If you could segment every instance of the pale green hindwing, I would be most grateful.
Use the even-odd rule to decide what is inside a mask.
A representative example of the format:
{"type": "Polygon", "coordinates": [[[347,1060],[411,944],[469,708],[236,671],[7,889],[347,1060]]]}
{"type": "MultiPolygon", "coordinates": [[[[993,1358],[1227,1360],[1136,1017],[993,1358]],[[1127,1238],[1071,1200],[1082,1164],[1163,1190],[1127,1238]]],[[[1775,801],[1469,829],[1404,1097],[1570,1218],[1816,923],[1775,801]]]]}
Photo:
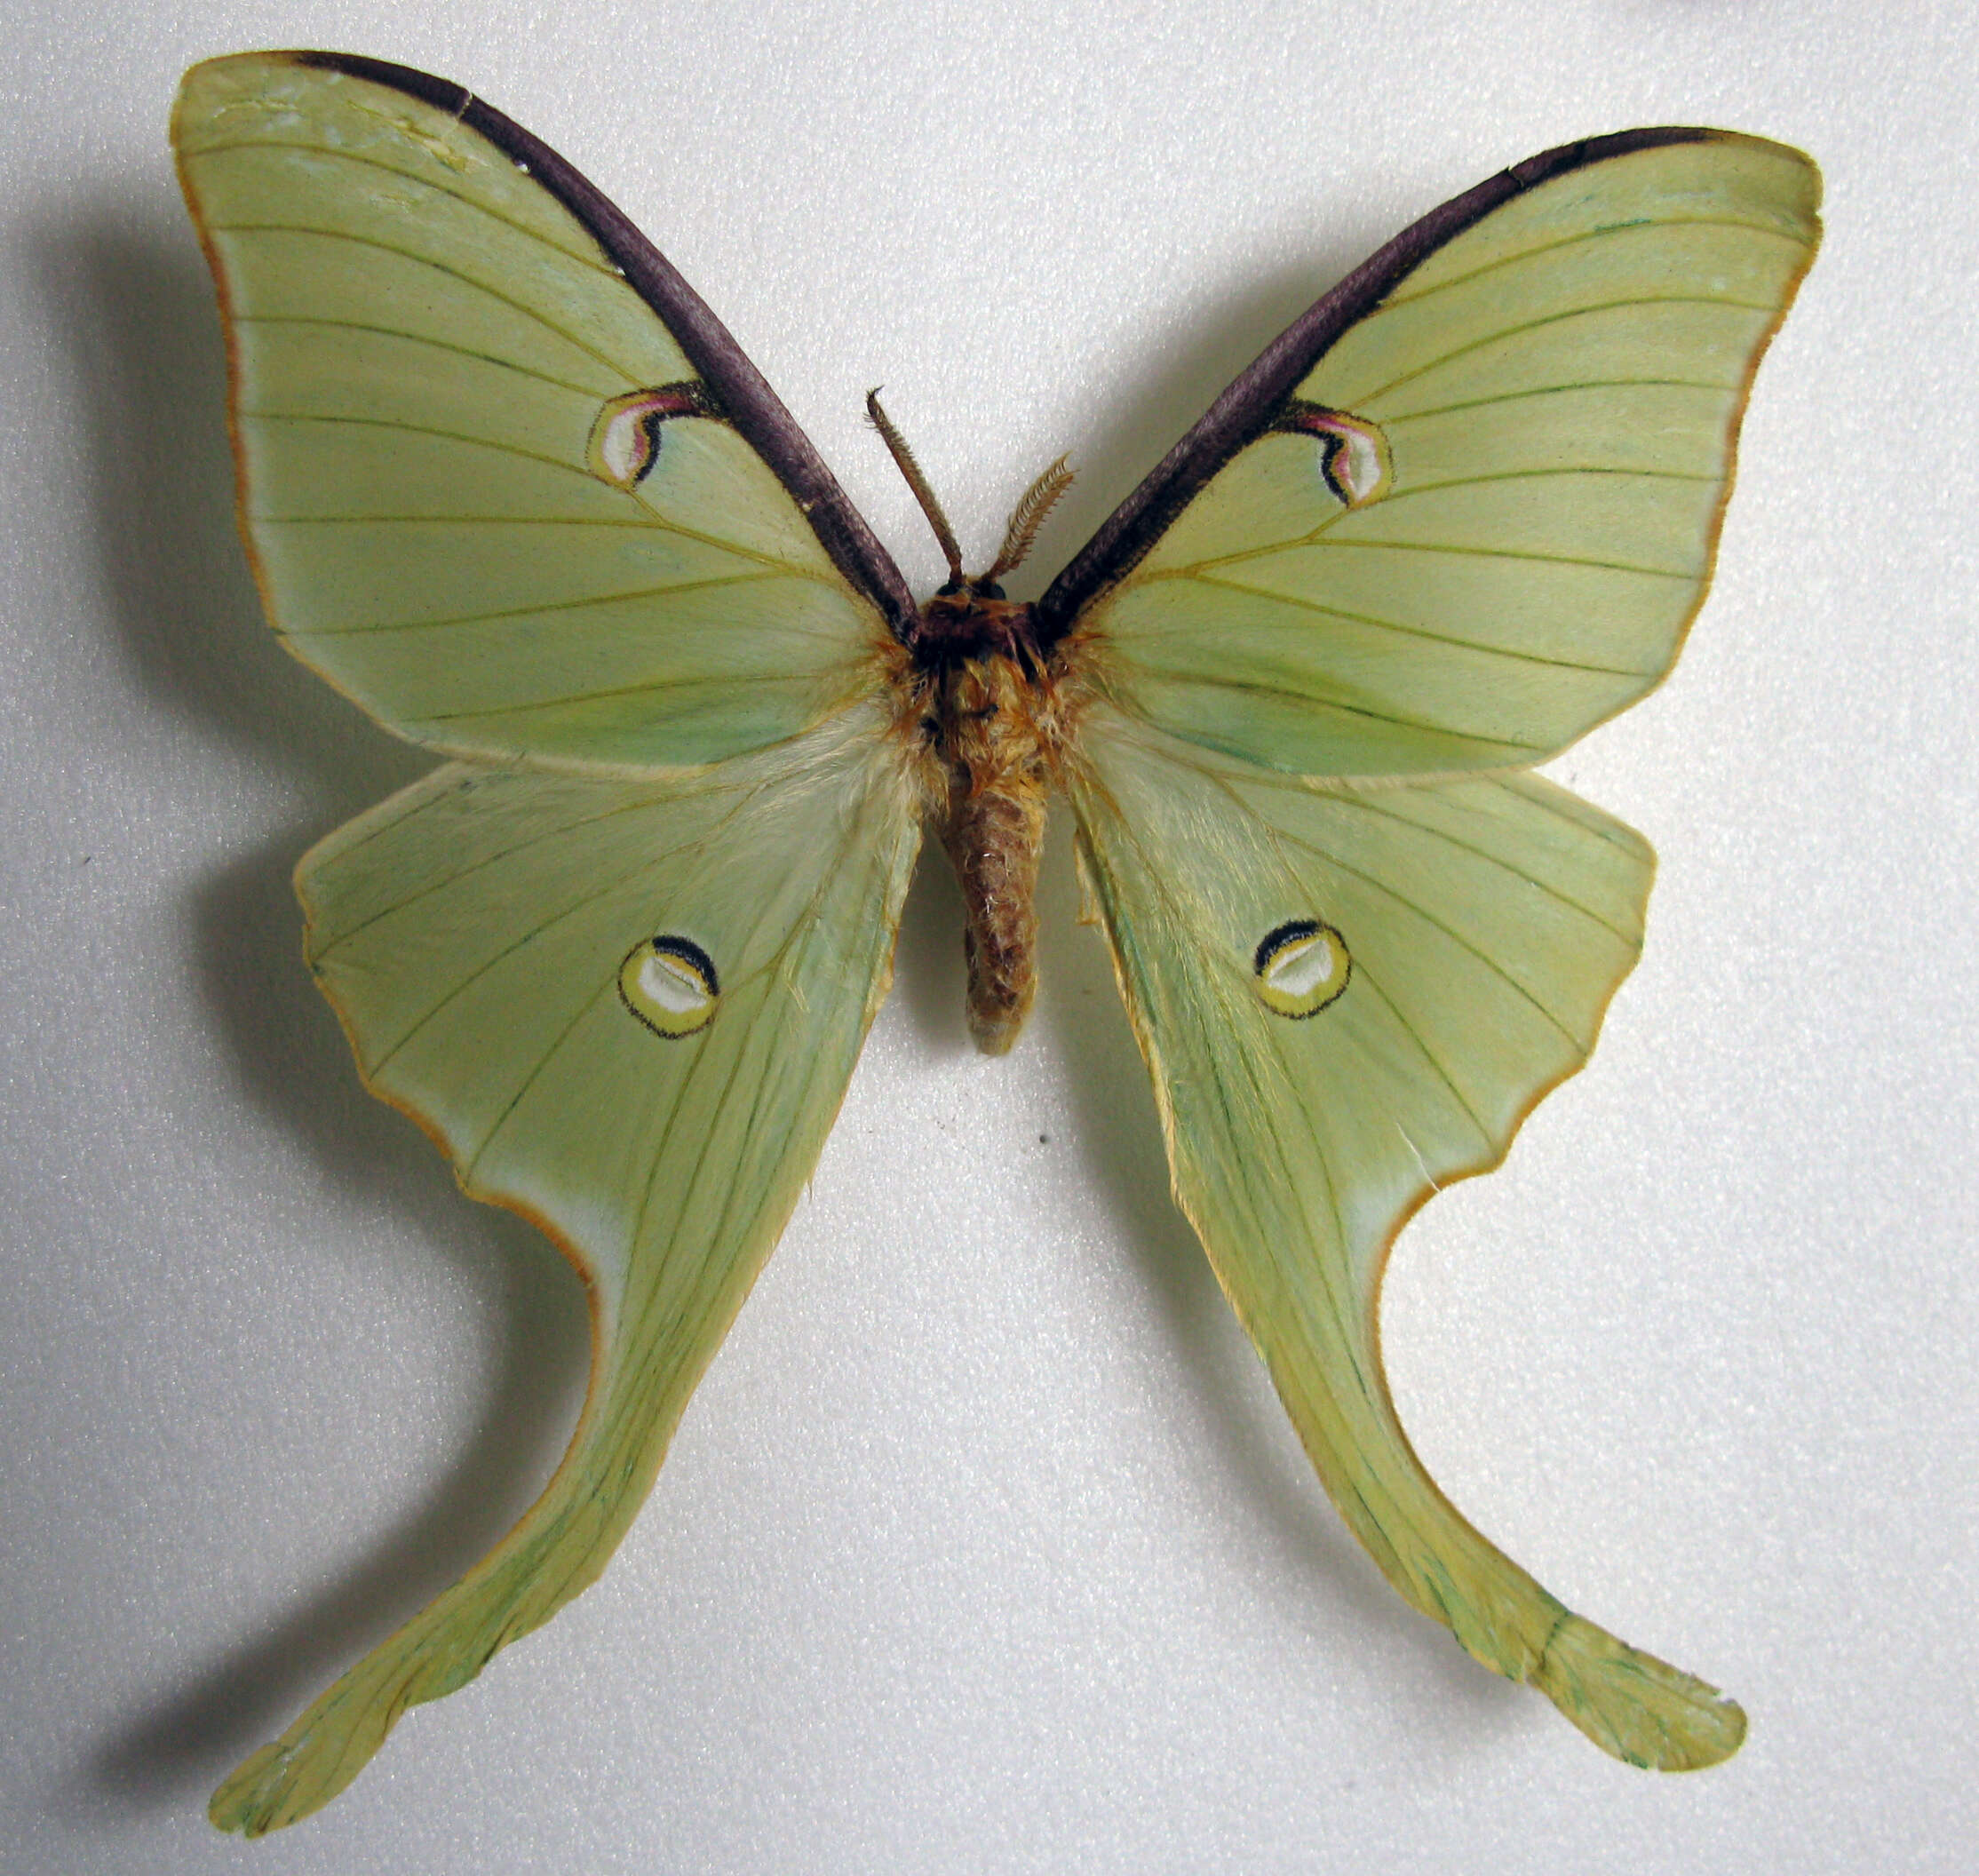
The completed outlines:
{"type": "Polygon", "coordinates": [[[648,767],[713,760],[794,735],[861,688],[879,631],[771,469],[727,425],[686,410],[656,425],[654,458],[636,482],[608,473],[592,447],[612,406],[633,393],[700,384],[680,346],[580,223],[511,159],[455,116],[401,91],[279,57],[250,56],[203,64],[187,76],[173,123],[181,172],[219,282],[231,354],[242,517],[272,620],[290,648],[400,735],[455,754],[648,767]]]}
{"type": "Polygon", "coordinates": [[[1402,1432],[1380,1365],[1376,1308],[1386,1253],[1403,1220],[1439,1185],[1497,1165],[1522,1119],[1545,1092],[1586,1061],[1609,998],[1638,957],[1654,856],[1634,832],[1558,787],[1522,773],[1371,786],[1307,781],[1217,756],[1100,706],[1088,718],[1070,780],[1084,874],[1110,934],[1122,988],[1156,1083],[1177,1192],[1335,1504],[1397,1589],[1490,1667],[1541,1687],[1595,1743],[1631,1762],[1678,1769],[1722,1760],[1744,1737],[1744,1714],[1715,1690],[1576,1618],[1472,1528],[1435,1487],[1402,1432]]]}
{"type": "Polygon", "coordinates": [[[597,1577],[648,1489],[681,1411],[810,1175],[888,975],[898,914],[919,838],[916,801],[879,710],[868,705],[844,713],[793,743],[684,776],[624,780],[455,763],[332,834],[298,868],[312,967],[343,1019],[370,1088],[417,1117],[446,1147],[469,1194],[509,1205],[543,1224],[586,1276],[595,1323],[592,1381],[570,1451],[541,1498],[485,1561],[330,1687],[281,1739],[250,1758],[213,1797],[214,1823],[257,1835],[316,1809],[360,1770],[405,1706],[449,1692],[597,1577]]]}
{"type": "Polygon", "coordinates": [[[1324,413],[1318,433],[1268,431],[1221,469],[1122,584],[1080,622],[1103,653],[1111,694],[1125,707],[1178,735],[1292,773],[1386,775],[1496,768],[1540,761],[1659,682],[1705,593],[1752,373],[1814,255],[1819,174],[1800,153],[1758,139],[1712,132],[1705,140],[1641,148],[1561,173],[1506,202],[1433,253],[1321,358],[1294,394],[1324,413]],[[1332,473],[1345,433],[1386,470],[1353,505],[1332,473]]]}

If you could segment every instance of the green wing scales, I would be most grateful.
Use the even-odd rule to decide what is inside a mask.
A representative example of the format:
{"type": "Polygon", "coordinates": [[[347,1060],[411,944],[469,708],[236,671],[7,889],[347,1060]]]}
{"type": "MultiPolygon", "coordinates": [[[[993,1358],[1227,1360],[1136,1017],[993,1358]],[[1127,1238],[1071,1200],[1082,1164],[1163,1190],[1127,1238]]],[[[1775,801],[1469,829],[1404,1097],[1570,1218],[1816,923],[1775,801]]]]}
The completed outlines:
{"type": "Polygon", "coordinates": [[[539,1500],[485,1560],[356,1665],[215,1793],[214,1823],[257,1836],[322,1806],[361,1769],[405,1707],[454,1689],[597,1577],[648,1489],[683,1407],[810,1175],[887,978],[900,906],[918,842],[919,799],[875,662],[907,601],[897,574],[778,402],[696,295],[589,184],[521,129],[443,80],[327,54],[266,54],[217,60],[187,75],[173,123],[182,178],[219,287],[230,353],[242,520],[271,619],[289,647],[401,735],[462,757],[329,838],[298,869],[312,968],[343,1021],[370,1088],[417,1118],[451,1157],[465,1190],[539,1222],[584,1276],[594,1319],[592,1381],[571,1448],[539,1500]]]}
{"type": "MultiPolygon", "coordinates": [[[[213,1821],[255,1835],[308,1814],[348,1784],[407,1706],[453,1689],[596,1577],[648,1488],[684,1406],[813,1168],[886,979],[922,811],[954,778],[933,772],[924,704],[952,651],[775,397],[690,287],[563,158],[457,85],[345,55],[273,52],[212,61],[187,74],[172,123],[182,180],[219,288],[228,342],[242,521],[272,623],[291,649],[400,735],[457,759],[323,841],[298,868],[310,960],[374,1091],[417,1118],[451,1157],[465,1190],[536,1220],[584,1274],[594,1316],[592,1381],[572,1446],[540,1499],[483,1562],[349,1672],[215,1794],[213,1821]]],[[[1014,680],[1050,693],[1039,758],[1071,795],[1082,861],[1161,1106],[1175,1188],[1333,1500],[1401,1594],[1497,1670],[1541,1687],[1604,1749],[1646,1766],[1703,1766],[1736,1751],[1745,1721],[1731,1701],[1568,1611],[1454,1511],[1411,1451],[1381,1374],[1376,1312],[1386,1252],[1407,1216],[1443,1183],[1496,1165],[1530,1107],[1586,1060],[1608,1000],[1637,957],[1653,856],[1620,823],[1525,772],[1659,681],[1704,599],[1752,373],[1815,252],[1819,177],[1797,151],[1721,132],[1664,129],[1561,147],[1485,182],[1398,236],[1266,350],[1029,608],[957,575],[948,610],[993,606],[1014,680]]]]}
{"type": "Polygon", "coordinates": [[[454,755],[646,767],[708,761],[794,735],[857,693],[883,628],[761,452],[720,416],[735,401],[709,383],[707,327],[734,346],[682,282],[672,330],[626,279],[624,263],[538,179],[552,154],[527,171],[463,115],[347,71],[282,55],[245,55],[195,68],[183,85],[172,127],[183,180],[222,295],[230,348],[242,515],[271,620],[289,648],[401,735],[454,755]],[[642,476],[611,475],[597,447],[629,399],[668,390],[642,476]]]}
{"type": "Polygon", "coordinates": [[[1803,155],[1774,144],[1714,133],[1706,139],[1633,150],[1558,176],[1506,203],[1430,255],[1328,349],[1294,386],[1296,403],[1225,465],[1117,586],[1084,616],[1120,704],[1181,737],[1293,773],[1339,775],[1470,770],[1540,762],[1645,693],[1665,676],[1705,593],[1751,378],[1815,252],[1819,176],[1803,155]],[[1373,426],[1389,458],[1386,487],[1363,504],[1346,505],[1325,473],[1323,411],[1373,426]]]}

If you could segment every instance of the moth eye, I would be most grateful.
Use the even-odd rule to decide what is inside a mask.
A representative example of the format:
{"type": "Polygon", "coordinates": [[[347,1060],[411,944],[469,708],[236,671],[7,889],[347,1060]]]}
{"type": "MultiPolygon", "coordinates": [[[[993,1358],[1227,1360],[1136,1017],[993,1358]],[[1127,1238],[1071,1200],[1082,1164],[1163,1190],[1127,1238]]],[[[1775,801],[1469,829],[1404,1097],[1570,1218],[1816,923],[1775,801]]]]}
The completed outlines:
{"type": "Polygon", "coordinates": [[[587,463],[592,473],[613,486],[630,490],[649,475],[660,454],[662,425],[670,418],[707,414],[700,386],[687,383],[624,393],[606,401],[595,420],[587,448],[587,463]]]}
{"type": "Polygon", "coordinates": [[[1314,436],[1318,441],[1318,471],[1329,491],[1349,510],[1366,506],[1386,496],[1392,480],[1392,461],[1387,439],[1378,425],[1348,413],[1295,401],[1276,427],[1314,436]]]}
{"type": "Polygon", "coordinates": [[[717,969],[708,953],[692,941],[678,935],[659,934],[637,945],[623,962],[618,979],[620,995],[627,1008],[648,1027],[665,1037],[681,1037],[701,1029],[713,1019],[720,997],[717,969]]]}
{"type": "Polygon", "coordinates": [[[1253,963],[1259,997],[1268,1008],[1292,1019],[1311,1017],[1337,999],[1346,989],[1351,974],[1351,959],[1346,942],[1337,929],[1321,922],[1308,919],[1286,922],[1272,930],[1258,944],[1253,963]]]}

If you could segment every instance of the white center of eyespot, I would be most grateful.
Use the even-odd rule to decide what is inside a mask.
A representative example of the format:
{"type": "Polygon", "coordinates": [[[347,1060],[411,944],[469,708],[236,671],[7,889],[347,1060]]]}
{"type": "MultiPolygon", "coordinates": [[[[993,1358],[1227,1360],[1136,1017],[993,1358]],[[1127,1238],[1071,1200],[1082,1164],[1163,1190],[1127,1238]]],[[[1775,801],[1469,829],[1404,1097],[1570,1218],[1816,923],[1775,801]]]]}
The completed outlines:
{"type": "Polygon", "coordinates": [[[1301,998],[1331,979],[1337,969],[1337,955],[1330,938],[1323,933],[1286,945],[1267,969],[1266,979],[1276,989],[1288,997],[1301,998]]]}
{"type": "Polygon", "coordinates": [[[624,487],[633,483],[648,464],[654,448],[648,430],[648,412],[637,405],[615,411],[603,425],[597,443],[598,457],[609,480],[624,487]]]}
{"type": "Polygon", "coordinates": [[[1392,459],[1386,436],[1378,425],[1351,413],[1300,404],[1286,420],[1286,427],[1317,439],[1317,471],[1329,491],[1349,511],[1377,502],[1388,493],[1393,477],[1392,459]]]}
{"type": "Polygon", "coordinates": [[[615,481],[624,482],[632,481],[643,452],[640,422],[632,411],[620,411],[608,423],[600,438],[600,453],[608,473],[615,481]]]}
{"type": "Polygon", "coordinates": [[[618,982],[621,998],[628,1010],[650,1029],[666,1037],[679,1037],[694,1033],[711,1021],[719,1001],[719,982],[712,958],[695,942],[677,935],[663,934],[641,942],[626,957],[620,969],[618,982]]]}
{"type": "Polygon", "coordinates": [[[710,993],[699,973],[689,963],[672,955],[648,951],[641,959],[638,974],[638,988],[643,996],[667,1010],[682,1015],[701,1011],[711,1000],[710,993]]]}
{"type": "Polygon", "coordinates": [[[1317,920],[1293,920],[1276,927],[1259,943],[1252,963],[1260,999],[1275,1013],[1296,1019],[1314,1015],[1335,1000],[1345,990],[1351,974],[1351,958],[1339,932],[1317,920]]]}
{"type": "Polygon", "coordinates": [[[663,426],[672,418],[704,414],[702,393],[696,381],[632,392],[607,400],[600,408],[586,447],[586,462],[592,473],[613,486],[631,492],[651,473],[661,454],[663,426]]]}
{"type": "Polygon", "coordinates": [[[1363,431],[1342,426],[1331,478],[1345,491],[1349,506],[1364,505],[1382,479],[1387,467],[1374,439],[1363,431]]]}

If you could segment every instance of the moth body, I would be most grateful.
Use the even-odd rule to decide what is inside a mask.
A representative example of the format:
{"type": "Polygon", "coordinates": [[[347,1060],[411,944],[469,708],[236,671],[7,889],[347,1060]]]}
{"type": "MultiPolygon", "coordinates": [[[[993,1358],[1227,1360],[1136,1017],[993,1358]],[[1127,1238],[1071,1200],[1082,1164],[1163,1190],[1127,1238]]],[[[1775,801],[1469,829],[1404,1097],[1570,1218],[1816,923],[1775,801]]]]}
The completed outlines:
{"type": "Polygon", "coordinates": [[[1029,607],[1005,600],[990,583],[965,581],[955,592],[945,589],[925,606],[915,683],[917,716],[930,766],[926,792],[940,837],[956,872],[964,900],[968,1021],[978,1047],[993,1055],[1009,1051],[1029,1012],[1036,990],[1037,884],[1057,724],[1055,686],[1030,638],[1029,607]]]}

